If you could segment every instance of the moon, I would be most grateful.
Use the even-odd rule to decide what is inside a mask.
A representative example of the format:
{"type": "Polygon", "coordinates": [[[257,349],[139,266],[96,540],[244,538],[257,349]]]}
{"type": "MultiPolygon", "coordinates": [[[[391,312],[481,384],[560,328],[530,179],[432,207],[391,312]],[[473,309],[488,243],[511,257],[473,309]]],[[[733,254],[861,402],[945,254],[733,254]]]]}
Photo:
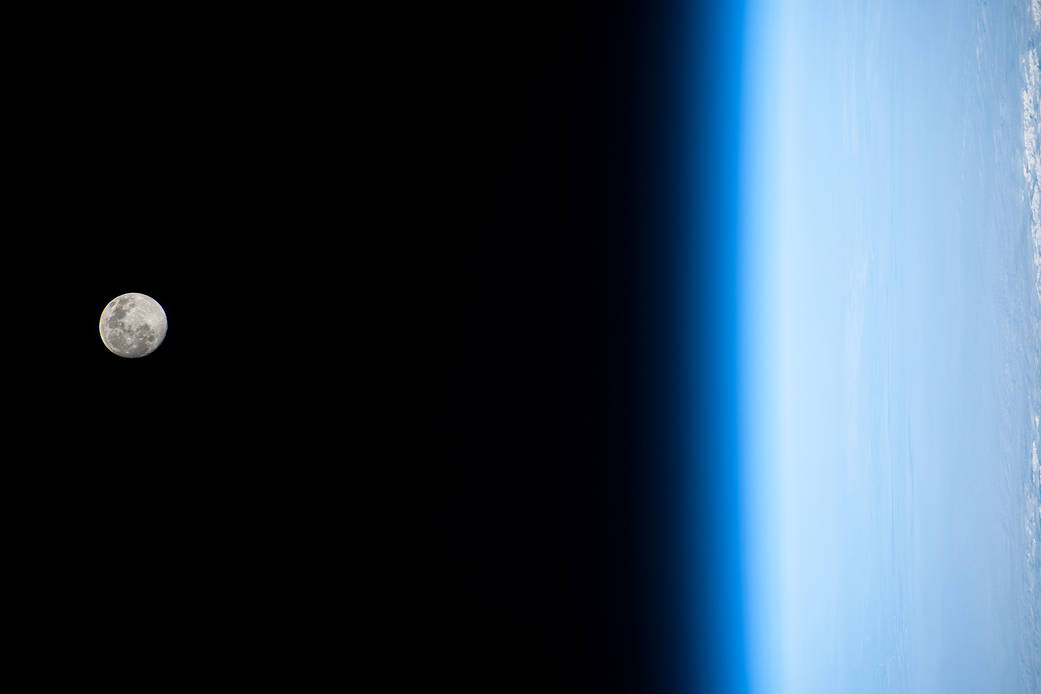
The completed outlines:
{"type": "Polygon", "coordinates": [[[138,358],[146,356],[156,350],[165,338],[167,330],[167,317],[161,305],[151,297],[140,293],[127,293],[117,297],[108,303],[101,315],[99,330],[103,342],[107,349],[118,356],[126,358],[138,358]]]}

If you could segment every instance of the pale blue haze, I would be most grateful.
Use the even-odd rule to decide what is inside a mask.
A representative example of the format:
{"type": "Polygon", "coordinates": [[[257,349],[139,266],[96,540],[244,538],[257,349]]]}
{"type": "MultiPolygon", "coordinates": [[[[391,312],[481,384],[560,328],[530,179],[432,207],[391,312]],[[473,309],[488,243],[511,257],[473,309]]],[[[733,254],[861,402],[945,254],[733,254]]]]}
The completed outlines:
{"type": "Polygon", "coordinates": [[[1041,511],[1038,449],[1041,445],[1041,172],[1038,121],[1041,8],[1038,0],[956,2],[763,0],[747,4],[741,207],[743,527],[749,682],[752,692],[852,694],[858,692],[1041,693],[1041,511]]]}

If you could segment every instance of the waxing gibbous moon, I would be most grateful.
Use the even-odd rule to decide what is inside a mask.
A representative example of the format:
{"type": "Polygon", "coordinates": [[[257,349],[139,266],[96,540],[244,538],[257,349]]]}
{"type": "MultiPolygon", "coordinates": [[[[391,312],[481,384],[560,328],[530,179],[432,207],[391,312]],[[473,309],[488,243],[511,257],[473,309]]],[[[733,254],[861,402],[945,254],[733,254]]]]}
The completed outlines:
{"type": "Polygon", "coordinates": [[[162,343],[167,331],[167,320],[165,312],[159,303],[147,295],[136,293],[126,293],[110,301],[101,314],[99,330],[104,345],[113,353],[121,357],[130,358],[143,357],[153,352],[162,343]]]}

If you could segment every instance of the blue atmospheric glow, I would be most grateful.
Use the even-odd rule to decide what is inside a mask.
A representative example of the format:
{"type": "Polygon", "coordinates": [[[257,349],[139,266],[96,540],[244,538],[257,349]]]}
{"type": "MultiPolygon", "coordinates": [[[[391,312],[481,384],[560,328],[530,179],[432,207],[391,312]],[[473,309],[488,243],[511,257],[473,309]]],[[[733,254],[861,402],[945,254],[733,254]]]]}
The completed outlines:
{"type": "Polygon", "coordinates": [[[1041,42],[1040,0],[1004,2],[761,2],[746,6],[741,168],[740,252],[742,513],[748,689],[753,692],[946,692],[1041,692],[1041,512],[1038,449],[1041,445],[1041,172],[1038,58],[1041,42]]]}

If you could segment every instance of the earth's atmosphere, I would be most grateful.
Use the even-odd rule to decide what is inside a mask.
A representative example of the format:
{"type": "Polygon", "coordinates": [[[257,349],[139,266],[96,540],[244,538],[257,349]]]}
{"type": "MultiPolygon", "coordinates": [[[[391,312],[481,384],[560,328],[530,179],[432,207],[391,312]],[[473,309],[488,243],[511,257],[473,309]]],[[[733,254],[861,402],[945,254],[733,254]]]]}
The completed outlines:
{"type": "Polygon", "coordinates": [[[1002,2],[819,2],[752,2],[748,8],[744,140],[744,430],[747,436],[745,553],[750,685],[761,692],[1041,692],[1041,343],[1041,164],[1039,118],[1041,0],[1002,2]]]}

